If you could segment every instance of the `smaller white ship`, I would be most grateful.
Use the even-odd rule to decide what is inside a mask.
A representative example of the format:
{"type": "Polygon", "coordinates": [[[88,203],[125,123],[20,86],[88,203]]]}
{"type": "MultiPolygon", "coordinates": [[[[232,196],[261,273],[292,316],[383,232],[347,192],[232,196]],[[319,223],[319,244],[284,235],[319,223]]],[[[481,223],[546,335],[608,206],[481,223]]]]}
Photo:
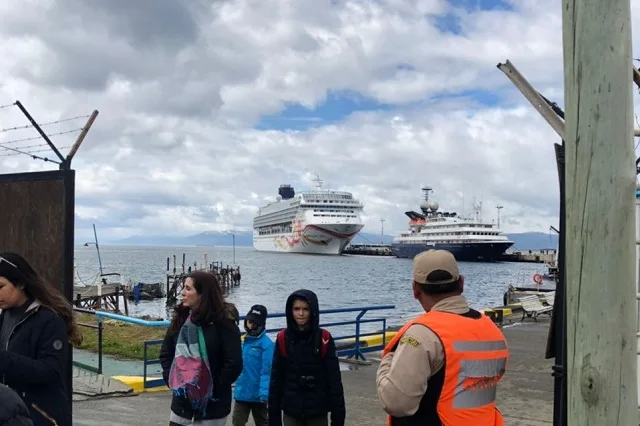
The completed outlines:
{"type": "Polygon", "coordinates": [[[421,214],[414,211],[404,212],[409,218],[409,230],[402,232],[393,239],[392,250],[396,257],[412,259],[421,252],[432,249],[442,249],[450,251],[458,261],[494,261],[499,260],[506,250],[514,244],[495,224],[484,222],[481,218],[482,204],[474,206],[474,218],[468,218],[461,217],[455,212],[439,211],[439,204],[429,200],[429,195],[432,191],[432,187],[423,187],[424,201],[420,204],[421,214]]]}
{"type": "Polygon", "coordinates": [[[296,194],[294,188],[287,184],[281,185],[276,200],[260,208],[253,222],[253,244],[255,249],[260,251],[340,255],[353,238],[364,226],[361,216],[364,207],[350,192],[344,191],[322,190],[322,180],[315,178],[316,189],[296,194]]]}

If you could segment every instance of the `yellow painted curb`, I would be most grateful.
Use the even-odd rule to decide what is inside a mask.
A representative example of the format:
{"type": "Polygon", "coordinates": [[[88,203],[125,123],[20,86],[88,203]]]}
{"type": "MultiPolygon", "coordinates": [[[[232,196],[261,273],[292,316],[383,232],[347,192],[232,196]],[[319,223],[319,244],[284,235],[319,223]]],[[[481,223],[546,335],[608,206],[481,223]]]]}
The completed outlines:
{"type": "MultiPolygon", "coordinates": [[[[374,335],[366,336],[360,338],[361,345],[368,347],[381,345],[383,342],[383,333],[374,335]]],[[[342,339],[338,341],[340,346],[347,344],[355,344],[355,337],[350,339],[342,339]]],[[[385,342],[387,343],[398,333],[395,331],[387,331],[385,333],[386,337],[385,342]]]]}
{"type": "Polygon", "coordinates": [[[504,316],[508,316],[513,314],[513,312],[511,308],[495,308],[491,309],[485,309],[480,312],[484,313],[486,316],[489,312],[502,311],[503,315],[504,316]]]}
{"type": "MultiPolygon", "coordinates": [[[[143,376],[114,376],[111,378],[121,382],[137,393],[152,392],[169,391],[169,388],[165,385],[149,388],[145,389],[143,383],[144,379],[143,376]]],[[[147,381],[162,379],[162,377],[147,377],[147,381]]]]}
{"type": "MultiPolygon", "coordinates": [[[[362,342],[366,342],[367,346],[375,346],[382,345],[383,341],[383,333],[371,336],[366,336],[360,339],[362,342]]],[[[384,333],[385,335],[385,343],[388,343],[398,333],[395,331],[388,331],[384,333]]]]}

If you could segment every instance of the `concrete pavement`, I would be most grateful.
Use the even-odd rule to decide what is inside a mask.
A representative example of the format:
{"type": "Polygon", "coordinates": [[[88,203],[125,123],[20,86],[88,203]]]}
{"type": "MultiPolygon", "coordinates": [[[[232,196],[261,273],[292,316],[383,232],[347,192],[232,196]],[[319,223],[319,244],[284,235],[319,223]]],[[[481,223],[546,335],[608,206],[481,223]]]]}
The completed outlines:
{"type": "MultiPolygon", "coordinates": [[[[508,426],[540,426],[552,424],[553,400],[553,379],[551,375],[552,360],[544,360],[544,356],[549,320],[541,317],[537,324],[528,319],[523,323],[517,323],[502,329],[509,343],[510,359],[507,372],[498,389],[498,406],[505,415],[508,426]]],[[[90,399],[74,402],[74,425],[85,426],[138,426],[167,425],[171,395],[167,392],[157,392],[123,397],[113,397],[105,399],[90,399]]],[[[347,426],[385,426],[385,414],[378,403],[375,385],[375,378],[377,363],[373,362],[371,366],[362,366],[348,365],[349,370],[343,372],[343,382],[346,394],[347,410],[347,426]]],[[[232,424],[229,418],[227,425],[232,424]]],[[[254,425],[250,419],[249,425],[254,425]]]]}

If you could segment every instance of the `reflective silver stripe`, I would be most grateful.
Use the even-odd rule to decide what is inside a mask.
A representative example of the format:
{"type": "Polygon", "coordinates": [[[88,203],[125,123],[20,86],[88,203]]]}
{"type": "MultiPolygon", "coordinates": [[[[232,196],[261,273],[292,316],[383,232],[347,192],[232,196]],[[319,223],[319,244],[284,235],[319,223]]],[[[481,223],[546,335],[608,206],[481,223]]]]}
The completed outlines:
{"type": "Polygon", "coordinates": [[[453,344],[455,351],[487,351],[502,350],[507,349],[506,343],[504,340],[488,341],[475,341],[455,341],[453,344]]]}
{"type": "Polygon", "coordinates": [[[496,393],[496,387],[499,376],[503,375],[506,368],[507,358],[497,358],[499,359],[479,360],[465,360],[461,361],[459,374],[453,402],[453,409],[459,409],[476,408],[486,405],[495,401],[496,393]]]}

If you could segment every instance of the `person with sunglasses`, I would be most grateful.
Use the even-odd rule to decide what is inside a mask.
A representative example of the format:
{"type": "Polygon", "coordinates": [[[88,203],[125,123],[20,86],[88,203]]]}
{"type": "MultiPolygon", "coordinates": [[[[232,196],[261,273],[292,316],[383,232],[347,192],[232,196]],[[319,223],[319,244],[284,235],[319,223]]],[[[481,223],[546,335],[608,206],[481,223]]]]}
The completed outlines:
{"type": "Polygon", "coordinates": [[[83,339],[74,318],[72,306],[61,293],[45,281],[20,254],[5,252],[0,255],[0,382],[10,387],[22,398],[29,410],[34,426],[71,425],[72,419],[69,394],[72,390],[67,388],[68,364],[70,344],[79,345],[83,339]]]}

